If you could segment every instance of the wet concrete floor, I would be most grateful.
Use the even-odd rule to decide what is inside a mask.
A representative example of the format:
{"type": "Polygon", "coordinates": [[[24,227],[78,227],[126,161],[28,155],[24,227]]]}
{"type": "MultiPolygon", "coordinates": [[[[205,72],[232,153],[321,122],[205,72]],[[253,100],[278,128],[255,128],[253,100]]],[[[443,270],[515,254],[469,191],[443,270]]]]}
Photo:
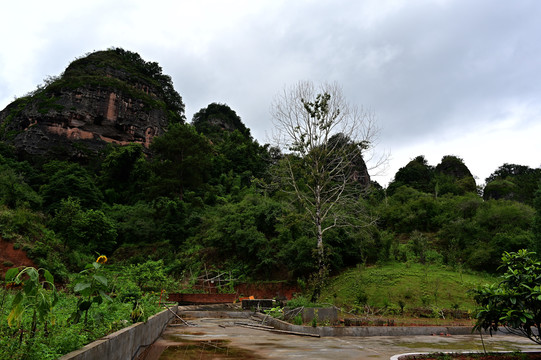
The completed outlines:
{"type": "MultiPolygon", "coordinates": [[[[239,323],[255,322],[245,319],[227,319],[201,318],[189,321],[193,326],[178,324],[169,325],[147,354],[144,360],[195,359],[322,359],[346,360],[351,359],[390,359],[392,355],[416,352],[483,352],[483,345],[479,335],[444,336],[438,335],[431,336],[369,337],[309,337],[281,334],[243,327],[239,323]]],[[[483,336],[486,351],[539,351],[539,346],[525,338],[507,335],[498,335],[493,337],[483,336]]]]}

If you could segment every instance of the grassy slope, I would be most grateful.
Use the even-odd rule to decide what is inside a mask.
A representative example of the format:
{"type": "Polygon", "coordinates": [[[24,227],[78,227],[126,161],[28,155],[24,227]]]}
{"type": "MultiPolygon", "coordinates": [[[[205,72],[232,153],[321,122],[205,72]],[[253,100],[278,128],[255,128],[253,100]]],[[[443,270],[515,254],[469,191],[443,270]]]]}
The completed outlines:
{"type": "Polygon", "coordinates": [[[364,268],[360,267],[348,270],[332,279],[329,285],[322,293],[322,300],[342,307],[352,307],[359,296],[363,294],[369,306],[400,308],[399,301],[403,301],[405,310],[415,308],[430,308],[451,309],[457,306],[462,310],[474,310],[475,304],[468,291],[482,284],[498,282],[497,277],[485,274],[477,274],[453,271],[446,267],[431,265],[395,263],[384,265],[364,268]]]}

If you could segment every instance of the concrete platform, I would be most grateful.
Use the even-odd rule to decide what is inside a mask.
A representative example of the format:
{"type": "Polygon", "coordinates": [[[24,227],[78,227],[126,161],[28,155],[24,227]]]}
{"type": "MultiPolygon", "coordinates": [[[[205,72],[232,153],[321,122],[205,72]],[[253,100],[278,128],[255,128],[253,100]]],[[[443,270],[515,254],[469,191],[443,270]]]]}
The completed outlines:
{"type": "MultiPolygon", "coordinates": [[[[252,321],[253,325],[260,323],[249,319],[207,317],[188,320],[197,326],[189,327],[176,324],[168,326],[162,335],[155,343],[145,360],[169,359],[307,359],[315,360],[320,359],[346,360],[351,359],[390,359],[392,355],[416,352],[457,352],[472,351],[483,352],[480,335],[417,336],[323,337],[319,338],[280,334],[240,326],[239,322],[252,321]]],[[[537,351],[539,346],[524,338],[507,335],[498,335],[493,337],[484,336],[485,345],[488,351],[537,351]]]]}

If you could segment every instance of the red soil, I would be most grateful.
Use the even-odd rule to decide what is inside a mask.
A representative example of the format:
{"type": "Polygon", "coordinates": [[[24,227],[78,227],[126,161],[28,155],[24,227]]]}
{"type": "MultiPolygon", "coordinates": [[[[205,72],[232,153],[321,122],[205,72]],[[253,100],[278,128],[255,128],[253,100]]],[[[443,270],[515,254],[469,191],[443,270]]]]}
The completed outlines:
{"type": "Polygon", "coordinates": [[[29,259],[25,251],[21,249],[14,249],[13,244],[4,240],[0,236],[0,279],[4,279],[5,274],[8,269],[13,267],[26,266],[36,266],[33,261],[29,259]]]}

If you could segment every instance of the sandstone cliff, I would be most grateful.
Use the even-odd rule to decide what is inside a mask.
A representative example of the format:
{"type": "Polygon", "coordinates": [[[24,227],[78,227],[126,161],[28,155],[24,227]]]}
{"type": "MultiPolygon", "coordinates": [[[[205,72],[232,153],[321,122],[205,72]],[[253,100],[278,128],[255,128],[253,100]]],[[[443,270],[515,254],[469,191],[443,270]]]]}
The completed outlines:
{"type": "Polygon", "coordinates": [[[0,139],[12,144],[23,155],[38,155],[68,158],[78,158],[92,156],[109,143],[119,144],[142,143],[147,149],[153,137],[163,133],[170,122],[184,122],[184,107],[181,97],[173,89],[170,77],[161,73],[161,68],[155,63],[144,62],[137,54],[120,49],[112,49],[93,53],[71,63],[63,74],[57,78],[51,79],[45,85],[27,96],[16,100],[0,112],[0,139]]]}

